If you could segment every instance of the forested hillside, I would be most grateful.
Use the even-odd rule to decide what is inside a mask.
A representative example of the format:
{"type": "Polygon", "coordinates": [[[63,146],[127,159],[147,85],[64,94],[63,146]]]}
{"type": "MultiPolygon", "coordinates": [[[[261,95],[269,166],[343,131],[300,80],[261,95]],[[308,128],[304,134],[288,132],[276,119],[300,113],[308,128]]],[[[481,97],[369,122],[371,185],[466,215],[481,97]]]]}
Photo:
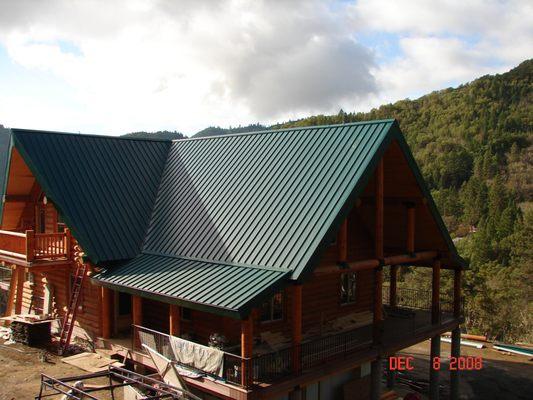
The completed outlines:
{"type": "MultiPolygon", "coordinates": [[[[432,93],[414,101],[406,100],[384,106],[367,113],[341,113],[333,116],[317,116],[277,125],[281,127],[339,123],[373,119],[394,118],[398,120],[427,181],[462,256],[470,262],[470,268],[465,277],[464,292],[467,299],[466,325],[469,330],[504,340],[533,340],[533,206],[533,174],[532,161],[533,105],[532,90],[533,60],[528,60],[509,72],[501,75],[483,77],[460,87],[432,93]]],[[[407,281],[420,281],[422,272],[403,275],[407,281]]]]}
{"type": "MultiPolygon", "coordinates": [[[[271,128],[333,124],[376,119],[397,118],[418,162],[462,256],[471,263],[464,281],[464,291],[467,302],[466,325],[470,332],[485,333],[502,340],[533,340],[533,206],[533,176],[532,159],[533,104],[532,91],[533,60],[528,60],[506,74],[483,77],[462,86],[432,93],[415,100],[405,100],[382,106],[367,113],[348,113],[341,111],[336,115],[320,115],[276,125],[271,128]]],[[[418,270],[414,273],[404,273],[405,284],[428,282],[427,271],[418,270]]],[[[226,133],[218,127],[215,134],[226,133]]],[[[254,124],[247,130],[254,130],[254,124]]]]}

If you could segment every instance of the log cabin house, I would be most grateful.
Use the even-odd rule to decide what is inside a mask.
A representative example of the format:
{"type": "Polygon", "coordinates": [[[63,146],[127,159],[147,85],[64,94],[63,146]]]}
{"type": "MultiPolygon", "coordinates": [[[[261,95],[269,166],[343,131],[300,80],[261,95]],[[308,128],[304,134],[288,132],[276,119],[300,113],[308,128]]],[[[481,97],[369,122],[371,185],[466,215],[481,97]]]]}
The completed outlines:
{"type": "MultiPolygon", "coordinates": [[[[223,368],[218,375],[194,365],[201,378],[185,377],[187,383],[206,399],[379,399],[382,392],[382,362],[402,349],[431,338],[431,356],[440,355],[440,334],[452,330],[452,354],[459,355],[461,312],[460,280],[464,262],[458,255],[396,121],[382,120],[331,126],[308,127],[173,141],[86,135],[12,129],[4,189],[0,246],[4,286],[9,288],[6,314],[43,313],[62,317],[61,338],[67,345],[71,334],[130,355],[137,364],[150,367],[150,360],[138,345],[148,336],[157,350],[175,360],[169,342],[175,337],[205,345],[214,340],[223,343],[223,368]],[[431,269],[430,278],[424,287],[408,288],[398,285],[398,267],[431,269]],[[454,275],[454,287],[450,294],[440,289],[440,272],[454,275]]],[[[430,371],[430,397],[438,398],[439,371],[430,371]]],[[[458,376],[452,371],[451,395],[457,399],[458,376]]]]}

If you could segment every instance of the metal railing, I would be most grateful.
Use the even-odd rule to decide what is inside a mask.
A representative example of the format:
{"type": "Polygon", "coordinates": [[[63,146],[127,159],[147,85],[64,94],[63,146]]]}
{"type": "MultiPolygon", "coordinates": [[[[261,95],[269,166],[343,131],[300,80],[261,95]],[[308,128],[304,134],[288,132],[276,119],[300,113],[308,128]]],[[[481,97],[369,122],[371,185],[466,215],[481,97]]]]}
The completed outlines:
{"type": "Polygon", "coordinates": [[[176,358],[170,342],[170,335],[144,327],[137,325],[132,325],[133,330],[132,341],[132,349],[139,352],[146,353],[141,344],[142,342],[167,358],[176,364],[201,375],[209,376],[214,379],[223,380],[241,386],[247,386],[247,381],[243,381],[241,373],[243,366],[248,370],[247,366],[249,365],[251,359],[244,359],[239,356],[230,353],[224,352],[223,369],[223,375],[221,376],[195,368],[193,365],[181,363],[176,358]]]}
{"type": "MultiPolygon", "coordinates": [[[[423,310],[430,311],[432,308],[432,296],[431,291],[427,290],[409,288],[401,287],[397,287],[396,294],[396,305],[400,307],[423,310]]],[[[453,313],[454,307],[453,296],[451,296],[446,293],[441,293],[440,298],[440,302],[441,312],[449,313],[453,313]]],[[[382,296],[382,302],[386,305],[390,305],[390,285],[383,285],[382,296]]]]}

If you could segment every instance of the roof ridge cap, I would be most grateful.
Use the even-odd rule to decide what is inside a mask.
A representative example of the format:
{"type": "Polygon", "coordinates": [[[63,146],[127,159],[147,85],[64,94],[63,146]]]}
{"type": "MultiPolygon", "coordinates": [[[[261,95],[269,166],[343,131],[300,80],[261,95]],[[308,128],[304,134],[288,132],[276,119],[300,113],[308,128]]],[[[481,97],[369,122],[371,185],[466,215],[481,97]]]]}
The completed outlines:
{"type": "Polygon", "coordinates": [[[303,126],[286,128],[271,129],[256,131],[237,133],[230,133],[226,134],[201,137],[188,137],[181,139],[176,139],[172,140],[173,143],[178,142],[205,140],[232,137],[250,136],[255,135],[275,133],[313,129],[335,128],[344,127],[385,123],[393,123],[397,120],[392,118],[391,119],[387,119],[363,121],[359,121],[339,124],[317,125],[303,126]]]}

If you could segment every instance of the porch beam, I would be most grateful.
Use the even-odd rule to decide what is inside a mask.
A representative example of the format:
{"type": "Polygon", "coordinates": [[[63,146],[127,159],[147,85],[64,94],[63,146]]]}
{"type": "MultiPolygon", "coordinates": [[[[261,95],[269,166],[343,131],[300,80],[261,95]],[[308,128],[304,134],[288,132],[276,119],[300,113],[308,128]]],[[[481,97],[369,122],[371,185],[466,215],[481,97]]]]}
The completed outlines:
{"type": "Polygon", "coordinates": [[[441,322],[440,307],[440,278],[441,262],[438,258],[433,261],[432,276],[432,301],[431,316],[432,324],[438,324],[441,322]]]}
{"type": "Polygon", "coordinates": [[[292,313],[291,317],[292,327],[292,370],[297,375],[300,371],[300,361],[301,353],[300,348],[302,340],[302,284],[292,285],[292,313]]]}
{"type": "Polygon", "coordinates": [[[170,304],[169,307],[169,335],[179,337],[181,333],[181,329],[180,325],[181,321],[181,310],[179,306],[175,304],[170,304]]]}
{"type": "Polygon", "coordinates": [[[246,388],[250,386],[251,382],[251,364],[250,360],[252,356],[253,350],[253,320],[250,315],[248,318],[241,321],[241,385],[246,388]]]}
{"type": "Polygon", "coordinates": [[[112,319],[111,310],[111,302],[113,298],[113,294],[111,289],[105,287],[101,287],[101,324],[102,322],[101,328],[101,332],[102,338],[107,339],[111,338],[111,317],[112,319]]]}
{"type": "MultiPolygon", "coordinates": [[[[347,263],[343,265],[331,265],[317,268],[314,273],[317,275],[322,275],[336,273],[354,272],[364,270],[374,269],[380,265],[380,260],[376,259],[368,259],[364,260],[347,263]]],[[[413,263],[432,260],[439,255],[437,251],[422,251],[411,254],[402,254],[384,257],[383,261],[383,265],[396,265],[413,263]]]]}

